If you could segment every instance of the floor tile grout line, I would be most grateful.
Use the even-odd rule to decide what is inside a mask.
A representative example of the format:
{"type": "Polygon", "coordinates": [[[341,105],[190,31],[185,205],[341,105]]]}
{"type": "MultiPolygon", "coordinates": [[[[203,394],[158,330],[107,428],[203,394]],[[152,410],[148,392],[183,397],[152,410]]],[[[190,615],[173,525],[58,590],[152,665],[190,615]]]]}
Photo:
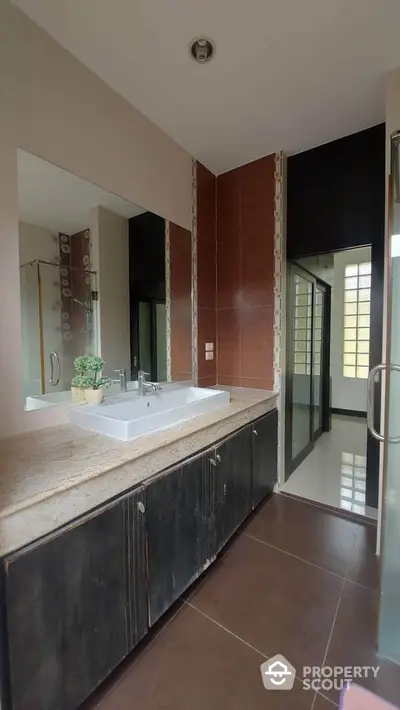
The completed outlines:
{"type": "MultiPolygon", "coordinates": [[[[340,606],[342,599],[347,577],[347,570],[346,575],[343,579],[343,581],[341,590],[336,607],[335,613],[332,624],[326,647],[325,652],[321,666],[323,668],[325,665],[332,637],[340,606]]],[[[323,697],[327,700],[330,700],[317,691],[316,690],[311,708],[313,710],[316,701],[317,693],[323,697]]]]}
{"type": "Polygon", "coordinates": [[[298,560],[314,567],[318,569],[341,579],[347,579],[342,575],[323,567],[322,566],[298,556],[288,551],[278,547],[245,532],[244,531],[243,535],[257,542],[273,549],[298,560]]]}
{"type": "MultiPolygon", "coordinates": [[[[162,634],[182,609],[182,605],[180,605],[161,629],[154,636],[141,650],[137,651],[135,657],[126,669],[100,700],[98,704],[96,704],[93,710],[101,710],[101,706],[111,693],[113,693],[140,658],[142,657],[153,644],[162,634]]],[[[132,652],[136,652],[134,648],[132,652]]]]}
{"type": "Polygon", "coordinates": [[[357,582],[347,577],[346,578],[346,583],[360,588],[373,594],[378,594],[380,597],[380,593],[381,594],[379,590],[365,585],[359,582],[357,582]]]}
{"type": "Polygon", "coordinates": [[[274,495],[280,495],[299,503],[303,503],[312,507],[315,507],[325,512],[354,523],[362,525],[369,525],[375,528],[377,527],[377,522],[372,518],[365,517],[356,518],[346,513],[343,509],[339,508],[335,509],[335,507],[321,502],[305,498],[296,494],[292,494],[288,492],[280,490],[274,495]]]}
{"type": "Polygon", "coordinates": [[[330,698],[326,696],[322,693],[320,691],[316,691],[316,695],[318,695],[323,698],[327,701],[334,707],[338,708],[338,704],[335,702],[330,698]]]}
{"type": "Polygon", "coordinates": [[[263,658],[268,660],[269,656],[262,652],[251,644],[240,637],[207,614],[189,602],[185,600],[184,603],[188,606],[220,628],[234,638],[238,640],[263,658]]]}
{"type": "MultiPolygon", "coordinates": [[[[200,609],[189,602],[185,601],[184,603],[195,611],[227,633],[232,637],[239,641],[255,652],[267,661],[275,656],[269,656],[255,647],[251,644],[239,636],[204,612],[200,609]]],[[[303,678],[295,674],[295,679],[301,683],[303,683],[303,678]]],[[[316,692],[317,695],[321,693],[316,692]]]]}
{"type": "Polygon", "coordinates": [[[330,632],[322,664],[322,667],[324,667],[328,653],[330,644],[333,636],[334,629],[336,622],[343,595],[347,579],[347,572],[345,578],[344,576],[342,587],[337,604],[335,613],[330,632]]]}
{"type": "MultiPolygon", "coordinates": [[[[200,577],[192,584],[196,584],[196,588],[189,592],[184,599],[183,595],[180,597],[182,601],[191,599],[194,594],[202,587],[207,580],[209,571],[215,568],[216,563],[220,562],[231,550],[231,546],[229,543],[221,550],[206,569],[202,572],[202,580],[200,577]]],[[[267,500],[253,511],[255,515],[265,509],[273,499],[275,495],[271,495],[267,500]]],[[[246,534],[239,529],[231,539],[230,542],[234,543],[241,535],[246,534]]]]}
{"type": "Polygon", "coordinates": [[[311,706],[310,710],[313,710],[314,708],[317,697],[317,696],[321,697],[332,705],[332,708],[338,708],[338,705],[333,701],[329,698],[324,695],[320,692],[319,691],[315,691],[315,694],[313,700],[312,706],[311,706]]]}

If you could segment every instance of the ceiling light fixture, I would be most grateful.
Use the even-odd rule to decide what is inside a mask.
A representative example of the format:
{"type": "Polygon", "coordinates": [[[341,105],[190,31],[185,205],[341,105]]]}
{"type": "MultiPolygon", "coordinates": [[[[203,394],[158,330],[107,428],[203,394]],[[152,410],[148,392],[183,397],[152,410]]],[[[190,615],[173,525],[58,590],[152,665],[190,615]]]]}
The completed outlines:
{"type": "Polygon", "coordinates": [[[212,41],[208,39],[203,37],[199,37],[191,42],[189,46],[189,53],[192,59],[199,63],[205,63],[211,60],[215,53],[215,45],[212,41]]]}

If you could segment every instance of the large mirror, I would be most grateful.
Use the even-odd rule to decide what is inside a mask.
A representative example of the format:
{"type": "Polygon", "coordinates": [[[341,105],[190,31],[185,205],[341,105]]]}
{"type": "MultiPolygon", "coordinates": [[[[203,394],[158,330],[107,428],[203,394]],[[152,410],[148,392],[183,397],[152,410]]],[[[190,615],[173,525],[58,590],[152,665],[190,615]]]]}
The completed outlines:
{"type": "Polygon", "coordinates": [[[192,380],[192,249],[190,232],[31,154],[18,149],[19,252],[22,337],[22,389],[25,409],[29,410],[70,401],[75,358],[81,355],[100,355],[105,361],[103,375],[116,380],[109,392],[115,393],[121,385],[119,371],[125,372],[128,389],[136,385],[138,370],[145,371],[153,382],[192,380]]]}

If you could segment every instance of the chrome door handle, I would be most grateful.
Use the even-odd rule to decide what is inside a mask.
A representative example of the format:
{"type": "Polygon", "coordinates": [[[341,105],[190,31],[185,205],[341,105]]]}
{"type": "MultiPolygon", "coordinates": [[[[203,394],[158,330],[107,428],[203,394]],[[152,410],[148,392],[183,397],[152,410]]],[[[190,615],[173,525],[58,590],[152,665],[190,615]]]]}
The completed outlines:
{"type": "Polygon", "coordinates": [[[56,386],[59,384],[61,372],[60,363],[59,357],[57,351],[52,351],[49,356],[50,364],[50,383],[52,386],[56,386]],[[54,377],[54,361],[57,365],[57,375],[58,376],[54,377]]]}
{"type": "Polygon", "coordinates": [[[383,442],[387,439],[388,443],[395,444],[400,442],[400,437],[387,437],[383,434],[377,432],[374,426],[375,393],[374,385],[375,385],[375,375],[384,371],[388,368],[390,370],[400,372],[400,365],[384,364],[379,364],[371,369],[368,377],[367,392],[367,425],[371,433],[378,441],[383,442]]]}

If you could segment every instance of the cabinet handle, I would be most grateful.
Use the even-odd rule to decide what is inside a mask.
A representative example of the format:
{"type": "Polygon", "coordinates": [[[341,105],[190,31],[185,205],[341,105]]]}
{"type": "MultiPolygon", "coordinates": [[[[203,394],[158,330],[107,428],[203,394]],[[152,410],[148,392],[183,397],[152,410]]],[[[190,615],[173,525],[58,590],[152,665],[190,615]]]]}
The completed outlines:
{"type": "Polygon", "coordinates": [[[211,457],[209,458],[209,462],[212,466],[216,467],[217,466],[217,462],[215,458],[211,457]]]}
{"type": "Polygon", "coordinates": [[[223,493],[225,497],[227,493],[227,484],[225,483],[223,487],[223,493]]]}
{"type": "Polygon", "coordinates": [[[139,501],[137,505],[137,507],[140,513],[145,513],[145,506],[143,502],[141,501],[139,501]]]}
{"type": "Polygon", "coordinates": [[[258,432],[254,427],[253,429],[253,434],[254,436],[258,436],[258,432]]]}
{"type": "Polygon", "coordinates": [[[218,461],[219,463],[222,462],[222,458],[220,454],[217,453],[216,456],[217,463],[218,461]]]}

